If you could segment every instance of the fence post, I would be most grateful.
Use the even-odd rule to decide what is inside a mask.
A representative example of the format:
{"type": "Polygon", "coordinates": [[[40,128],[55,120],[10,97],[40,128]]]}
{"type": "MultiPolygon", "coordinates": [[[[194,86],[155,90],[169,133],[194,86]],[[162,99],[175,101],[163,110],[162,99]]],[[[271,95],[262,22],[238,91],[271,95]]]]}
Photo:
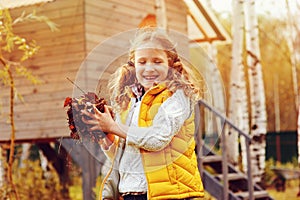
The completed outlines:
{"type": "MultiPolygon", "coordinates": [[[[225,131],[225,126],[222,130],[221,135],[222,153],[222,164],[223,182],[223,198],[224,200],[228,200],[228,196],[229,192],[228,191],[229,187],[228,180],[228,164],[227,151],[227,147],[225,131]]],[[[221,117],[221,122],[223,125],[225,121],[224,118],[221,117]]]]}

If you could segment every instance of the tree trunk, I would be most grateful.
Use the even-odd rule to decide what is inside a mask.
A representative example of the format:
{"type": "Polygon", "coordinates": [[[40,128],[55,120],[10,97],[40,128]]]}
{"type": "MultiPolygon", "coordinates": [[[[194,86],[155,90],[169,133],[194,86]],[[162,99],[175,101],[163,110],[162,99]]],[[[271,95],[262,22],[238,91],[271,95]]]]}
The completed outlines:
{"type": "Polygon", "coordinates": [[[69,178],[68,169],[68,163],[67,157],[68,153],[67,152],[62,146],[59,148],[59,152],[55,152],[57,151],[48,143],[37,143],[37,145],[49,162],[51,163],[58,174],[59,176],[60,182],[62,186],[61,194],[63,195],[64,199],[70,199],[69,195],[68,186],[70,182],[69,178]]]}
{"type": "Polygon", "coordinates": [[[167,20],[166,9],[165,0],[155,0],[156,19],[157,23],[157,27],[160,28],[164,29],[165,31],[167,28],[167,20]]]}
{"type": "Polygon", "coordinates": [[[297,145],[298,143],[298,163],[300,167],[300,105],[298,108],[298,119],[297,126],[298,140],[297,145]]]}
{"type": "Polygon", "coordinates": [[[47,158],[46,158],[41,150],[39,150],[39,154],[41,165],[42,170],[45,172],[47,171],[48,163],[48,162],[47,158]]]}
{"type": "Polygon", "coordinates": [[[261,177],[264,172],[265,164],[265,148],[266,146],[265,137],[267,126],[267,120],[265,98],[265,93],[260,59],[260,55],[258,31],[258,25],[257,18],[255,10],[255,0],[247,0],[244,7],[245,15],[246,39],[246,46],[247,58],[248,72],[250,91],[251,117],[251,134],[253,138],[253,141],[251,145],[251,155],[253,168],[253,176],[255,182],[261,182],[261,177]]]}
{"type": "Polygon", "coordinates": [[[292,74],[293,86],[295,98],[295,105],[298,112],[298,122],[297,126],[298,140],[298,163],[300,167],[300,101],[299,97],[300,98],[298,90],[298,80],[297,73],[298,75],[297,65],[299,65],[300,61],[300,45],[299,47],[300,39],[300,18],[299,20],[300,14],[299,15],[300,9],[300,2],[296,0],[296,7],[295,5],[293,6],[297,8],[296,14],[291,12],[292,4],[291,6],[291,1],[286,0],[287,15],[288,21],[288,29],[287,34],[288,34],[286,38],[288,38],[287,40],[290,51],[291,58],[290,58],[292,66],[292,74]]]}
{"type": "Polygon", "coordinates": [[[20,158],[20,168],[23,168],[24,167],[24,163],[23,162],[28,159],[30,147],[31,145],[28,143],[23,143],[22,146],[22,152],[20,158]]]}
{"type": "Polygon", "coordinates": [[[0,146],[0,188],[4,185],[5,179],[5,169],[4,165],[5,161],[4,150],[3,151],[2,146],[0,146]]]}
{"type": "MultiPolygon", "coordinates": [[[[300,61],[300,57],[299,36],[300,27],[299,22],[300,24],[299,15],[292,14],[291,10],[292,4],[291,6],[288,0],[286,0],[287,16],[287,30],[288,28],[287,35],[287,40],[288,46],[290,50],[290,57],[292,68],[292,73],[293,89],[295,97],[295,109],[297,110],[299,103],[298,80],[297,73],[297,65],[300,61]]],[[[297,2],[297,4],[296,8],[300,9],[300,2],[297,2]]],[[[299,9],[298,12],[299,14],[299,9]]]]}
{"type": "Polygon", "coordinates": [[[7,172],[8,168],[7,170],[8,166],[7,168],[8,165],[7,164],[9,156],[9,151],[10,147],[9,143],[4,143],[6,144],[1,144],[0,149],[1,147],[1,160],[2,164],[3,176],[2,178],[3,182],[4,185],[8,185],[9,182],[7,173],[9,172],[7,172]]]}
{"type": "MultiPolygon", "coordinates": [[[[230,91],[229,114],[229,118],[242,130],[246,133],[249,133],[249,123],[248,108],[247,93],[244,68],[243,62],[244,26],[244,16],[243,7],[244,1],[232,1],[233,14],[232,21],[232,34],[233,38],[232,43],[232,59],[230,79],[230,91]]],[[[231,129],[228,134],[227,138],[228,151],[232,153],[229,154],[229,161],[237,165],[239,164],[238,133],[231,129]]],[[[245,146],[245,142],[244,138],[241,138],[242,158],[243,158],[242,163],[243,167],[247,167],[247,163],[245,146]]]]}
{"type": "MultiPolygon", "coordinates": [[[[208,74],[206,76],[207,81],[209,78],[209,82],[210,86],[209,86],[212,97],[213,105],[219,112],[225,115],[226,115],[225,103],[224,86],[221,77],[220,72],[217,66],[217,49],[213,43],[210,43],[207,48],[208,55],[210,59],[210,62],[208,74]]],[[[217,117],[217,121],[213,121],[213,126],[217,129],[213,130],[221,134],[221,132],[224,127],[220,120],[217,117]]],[[[206,119],[210,119],[209,118],[208,116],[212,113],[206,109],[207,115],[206,119]]],[[[205,124],[207,125],[210,123],[209,121],[205,124]]]]}

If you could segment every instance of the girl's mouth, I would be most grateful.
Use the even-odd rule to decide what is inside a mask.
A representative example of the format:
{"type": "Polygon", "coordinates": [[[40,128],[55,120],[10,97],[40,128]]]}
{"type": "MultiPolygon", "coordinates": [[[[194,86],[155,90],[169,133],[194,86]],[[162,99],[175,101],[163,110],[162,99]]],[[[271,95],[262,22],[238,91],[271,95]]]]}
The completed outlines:
{"type": "Polygon", "coordinates": [[[145,80],[149,81],[153,81],[157,79],[159,77],[157,76],[143,76],[145,80]]]}

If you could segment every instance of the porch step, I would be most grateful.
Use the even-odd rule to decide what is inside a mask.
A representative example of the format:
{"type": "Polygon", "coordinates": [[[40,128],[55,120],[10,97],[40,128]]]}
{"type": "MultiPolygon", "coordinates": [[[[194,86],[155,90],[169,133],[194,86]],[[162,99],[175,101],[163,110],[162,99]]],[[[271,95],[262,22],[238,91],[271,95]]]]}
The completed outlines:
{"type": "MultiPolygon", "coordinates": [[[[264,199],[269,199],[269,195],[266,191],[262,190],[263,191],[254,191],[254,194],[253,195],[255,199],[261,199],[266,198],[264,199]]],[[[238,192],[234,194],[239,197],[243,200],[248,200],[249,198],[249,192],[247,191],[243,192],[238,192]]]]}
{"type": "MultiPolygon", "coordinates": [[[[234,200],[249,200],[249,186],[253,191],[253,199],[258,200],[274,200],[259,184],[255,183],[252,179],[248,180],[249,176],[241,171],[222,155],[218,155],[214,152],[214,148],[206,146],[201,139],[201,137],[196,137],[200,140],[197,140],[197,145],[200,145],[201,150],[198,154],[203,156],[198,157],[199,161],[199,169],[202,169],[202,176],[204,187],[209,194],[213,195],[217,199],[224,199],[225,193],[229,195],[225,199],[234,200]],[[228,171],[227,176],[230,181],[227,183],[224,182],[222,174],[224,173],[223,170],[228,171]],[[224,189],[224,186],[229,187],[224,189]],[[249,185],[251,180],[251,185],[249,185]]],[[[219,118],[227,125],[236,130],[239,134],[241,136],[247,139],[247,142],[251,143],[250,142],[252,138],[248,136],[248,134],[239,129],[227,118],[221,114],[213,107],[207,104],[205,101],[199,100],[198,103],[200,109],[196,109],[196,114],[198,115],[196,123],[199,125],[203,121],[197,121],[201,118],[200,105],[206,108],[219,118]]],[[[247,164],[251,166],[251,162],[247,164]]]]}
{"type": "Polygon", "coordinates": [[[203,163],[208,163],[221,162],[222,160],[222,156],[216,155],[210,155],[208,156],[204,156],[201,158],[203,163]]]}
{"type": "MultiPolygon", "coordinates": [[[[228,173],[227,178],[228,176],[228,181],[238,180],[243,179],[247,179],[247,178],[244,174],[238,173],[228,173]]],[[[216,175],[216,178],[220,180],[223,180],[223,174],[220,174],[216,175]]]]}

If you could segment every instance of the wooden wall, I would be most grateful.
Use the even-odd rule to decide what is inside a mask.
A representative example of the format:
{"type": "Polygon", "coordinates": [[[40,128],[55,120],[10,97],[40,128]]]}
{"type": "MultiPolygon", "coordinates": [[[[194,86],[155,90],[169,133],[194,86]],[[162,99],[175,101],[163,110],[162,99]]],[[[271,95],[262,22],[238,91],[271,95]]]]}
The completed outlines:
{"type": "MultiPolygon", "coordinates": [[[[65,97],[71,94],[73,86],[66,80],[66,76],[72,79],[75,75],[79,65],[86,55],[85,49],[83,0],[61,0],[39,6],[22,7],[11,10],[11,14],[15,17],[20,15],[24,9],[28,14],[35,8],[38,15],[44,15],[50,18],[54,22],[59,25],[60,32],[51,32],[46,23],[37,22],[23,23],[16,26],[14,31],[19,35],[28,39],[35,39],[40,47],[39,53],[32,59],[24,64],[44,83],[34,86],[28,81],[23,79],[16,80],[18,90],[24,97],[24,103],[17,101],[15,107],[15,115],[16,135],[17,139],[46,138],[52,138],[64,136],[68,136],[69,132],[66,125],[66,115],[62,105],[65,97]]],[[[6,102],[2,110],[6,116],[1,118],[0,140],[8,140],[10,133],[10,126],[6,124],[8,109],[8,99],[6,91],[2,99],[6,102]]],[[[1,94],[3,89],[1,85],[1,94]]]]}
{"type": "MultiPolygon", "coordinates": [[[[18,91],[24,96],[24,103],[17,101],[15,107],[15,113],[16,135],[18,140],[55,138],[69,136],[65,111],[63,104],[65,97],[73,95],[77,96],[81,94],[66,78],[68,77],[86,91],[93,91],[98,92],[97,88],[101,80],[102,95],[107,94],[105,88],[109,76],[119,65],[115,60],[125,55],[125,61],[129,43],[128,39],[133,37],[134,30],[147,14],[155,14],[155,0],[130,0],[126,1],[112,0],[59,0],[39,6],[23,7],[11,10],[13,16],[18,16],[24,9],[29,13],[33,8],[37,9],[37,14],[46,16],[59,25],[60,32],[51,32],[44,23],[37,22],[20,24],[14,29],[18,34],[26,38],[36,40],[41,47],[39,53],[32,59],[26,63],[30,70],[42,80],[42,84],[34,86],[26,80],[16,79],[18,91]]],[[[168,24],[168,28],[186,34],[187,30],[185,5],[183,1],[166,0],[168,24]]],[[[7,118],[9,106],[8,101],[8,91],[1,86],[2,114],[0,118],[0,141],[9,140],[10,127],[7,123],[7,118]]],[[[179,43],[189,44],[187,40],[180,40],[179,43]]],[[[181,51],[188,52],[188,44],[185,49],[181,51]]]]}
{"type": "MultiPolygon", "coordinates": [[[[130,43],[136,33],[136,29],[143,19],[149,14],[155,14],[155,0],[144,0],[134,1],[102,0],[86,0],[85,5],[86,13],[85,18],[86,48],[89,53],[77,76],[77,83],[87,91],[94,91],[108,99],[106,85],[111,73],[113,73],[123,62],[127,62],[127,56],[130,43]]],[[[171,0],[167,0],[166,4],[168,23],[168,27],[170,30],[174,30],[179,37],[186,36],[187,31],[186,14],[185,5],[183,1],[177,1],[176,4],[171,0]]],[[[182,48],[180,50],[186,53],[188,52],[188,40],[180,38],[178,41],[176,37],[176,42],[181,44],[182,48]]],[[[80,94],[80,91],[76,91],[76,95],[80,94]]]]}

